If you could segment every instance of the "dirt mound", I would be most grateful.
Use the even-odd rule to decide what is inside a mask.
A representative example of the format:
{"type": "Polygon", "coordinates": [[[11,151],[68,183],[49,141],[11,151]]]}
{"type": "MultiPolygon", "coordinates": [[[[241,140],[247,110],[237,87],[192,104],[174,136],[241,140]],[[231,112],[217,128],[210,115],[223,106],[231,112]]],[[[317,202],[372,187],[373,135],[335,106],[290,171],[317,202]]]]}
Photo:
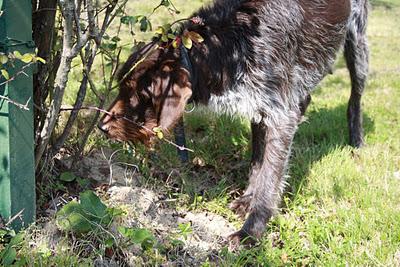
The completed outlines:
{"type": "Polygon", "coordinates": [[[195,265],[200,262],[204,261],[207,257],[212,257],[225,243],[226,237],[235,230],[234,226],[221,216],[207,212],[202,212],[198,213],[185,211],[179,211],[169,208],[165,204],[169,201],[161,195],[150,190],[138,187],[124,187],[114,186],[109,189],[110,198],[109,201],[111,205],[124,207],[128,213],[124,224],[129,227],[141,227],[153,230],[157,237],[161,242],[176,232],[179,224],[191,223],[191,232],[186,239],[181,238],[184,244],[179,261],[184,264],[195,265]]]}

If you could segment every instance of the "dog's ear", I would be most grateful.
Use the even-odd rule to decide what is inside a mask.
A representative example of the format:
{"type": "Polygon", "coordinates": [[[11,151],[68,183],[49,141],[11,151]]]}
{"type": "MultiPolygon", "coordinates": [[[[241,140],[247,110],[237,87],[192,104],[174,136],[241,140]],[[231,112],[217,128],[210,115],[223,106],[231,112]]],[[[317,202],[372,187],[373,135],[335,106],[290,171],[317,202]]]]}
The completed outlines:
{"type": "Polygon", "coordinates": [[[179,68],[170,69],[167,67],[163,67],[163,71],[164,75],[162,76],[153,83],[154,91],[154,97],[153,101],[156,105],[156,114],[158,114],[158,124],[162,129],[167,130],[173,127],[183,114],[185,106],[192,94],[191,84],[189,80],[189,73],[185,69],[179,68]]]}

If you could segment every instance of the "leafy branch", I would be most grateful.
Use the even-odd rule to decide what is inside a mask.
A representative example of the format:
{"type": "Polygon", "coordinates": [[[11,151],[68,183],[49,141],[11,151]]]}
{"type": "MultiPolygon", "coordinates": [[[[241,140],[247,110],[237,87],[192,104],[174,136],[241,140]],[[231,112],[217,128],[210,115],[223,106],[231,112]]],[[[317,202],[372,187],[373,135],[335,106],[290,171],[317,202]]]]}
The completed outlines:
{"type": "MultiPolygon", "coordinates": [[[[39,57],[32,53],[26,53],[22,55],[19,51],[15,51],[7,55],[3,53],[0,53],[0,62],[2,65],[0,69],[1,74],[5,79],[5,81],[0,83],[0,87],[5,85],[15,80],[18,76],[22,75],[29,76],[25,71],[27,69],[38,62],[45,64],[45,60],[39,57]],[[16,60],[17,60],[27,64],[23,66],[22,65],[21,70],[17,71],[11,78],[7,70],[3,65],[9,64],[13,67],[16,60]]],[[[9,103],[10,103],[24,110],[29,110],[28,106],[31,99],[30,97],[25,104],[23,104],[13,100],[6,96],[0,95],[0,99],[2,99],[9,103]]]]}

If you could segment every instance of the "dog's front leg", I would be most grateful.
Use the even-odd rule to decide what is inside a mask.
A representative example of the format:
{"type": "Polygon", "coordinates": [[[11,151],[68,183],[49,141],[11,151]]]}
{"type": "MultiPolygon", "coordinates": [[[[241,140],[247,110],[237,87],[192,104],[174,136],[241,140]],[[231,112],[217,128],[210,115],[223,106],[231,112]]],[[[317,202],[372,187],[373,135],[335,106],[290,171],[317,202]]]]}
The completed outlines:
{"type": "Polygon", "coordinates": [[[297,127],[299,116],[299,112],[285,112],[281,111],[274,114],[270,117],[266,117],[261,123],[252,125],[252,143],[253,147],[252,166],[250,177],[249,186],[244,196],[249,201],[247,210],[248,216],[241,230],[235,233],[230,236],[231,245],[235,247],[243,240],[249,237],[250,239],[259,238],[264,231],[266,223],[276,211],[278,206],[283,188],[284,180],[288,159],[290,155],[290,147],[297,127]]]}
{"type": "Polygon", "coordinates": [[[266,132],[266,126],[262,123],[255,123],[251,123],[252,143],[252,153],[250,170],[249,177],[249,184],[243,195],[239,198],[235,200],[231,203],[230,208],[238,214],[241,218],[245,218],[245,217],[249,210],[252,197],[254,193],[254,187],[257,186],[257,178],[261,170],[266,144],[266,138],[265,140],[266,132]]]}

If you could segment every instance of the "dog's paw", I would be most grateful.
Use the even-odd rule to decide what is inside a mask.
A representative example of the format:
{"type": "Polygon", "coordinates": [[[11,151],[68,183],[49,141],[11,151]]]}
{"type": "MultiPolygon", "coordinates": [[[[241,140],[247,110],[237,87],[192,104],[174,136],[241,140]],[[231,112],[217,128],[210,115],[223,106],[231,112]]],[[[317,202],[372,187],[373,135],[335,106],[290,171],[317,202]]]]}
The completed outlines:
{"type": "Polygon", "coordinates": [[[251,195],[244,195],[235,200],[230,204],[229,208],[232,210],[239,216],[243,219],[244,219],[250,208],[250,204],[252,197],[251,195]]]}
{"type": "Polygon", "coordinates": [[[228,250],[232,252],[237,251],[242,247],[248,248],[256,244],[257,240],[257,239],[250,235],[245,231],[242,229],[228,236],[228,250]]]}

